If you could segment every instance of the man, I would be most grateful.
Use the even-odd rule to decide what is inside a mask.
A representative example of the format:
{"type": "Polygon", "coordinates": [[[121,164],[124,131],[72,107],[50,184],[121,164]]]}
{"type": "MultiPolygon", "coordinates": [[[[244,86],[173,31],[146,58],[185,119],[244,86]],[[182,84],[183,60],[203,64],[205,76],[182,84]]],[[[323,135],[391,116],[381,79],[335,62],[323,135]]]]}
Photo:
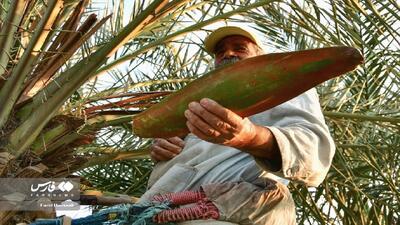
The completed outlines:
{"type": "MultiPolygon", "coordinates": [[[[151,156],[157,163],[149,180],[149,189],[141,198],[150,200],[154,195],[191,190],[203,190],[219,210],[219,220],[231,221],[235,224],[295,224],[295,206],[286,186],[287,179],[311,186],[318,186],[326,175],[335,151],[334,143],[325,124],[315,88],[295,98],[271,109],[244,119],[211,99],[202,99],[198,102],[191,102],[184,114],[187,119],[187,126],[191,133],[185,137],[177,137],[166,139],[156,139],[151,148],[151,156]]],[[[226,26],[213,31],[205,40],[205,50],[214,56],[216,67],[262,54],[261,44],[254,33],[240,27],[226,26]]],[[[217,224],[217,222],[202,221],[195,224],[217,224]]]]}

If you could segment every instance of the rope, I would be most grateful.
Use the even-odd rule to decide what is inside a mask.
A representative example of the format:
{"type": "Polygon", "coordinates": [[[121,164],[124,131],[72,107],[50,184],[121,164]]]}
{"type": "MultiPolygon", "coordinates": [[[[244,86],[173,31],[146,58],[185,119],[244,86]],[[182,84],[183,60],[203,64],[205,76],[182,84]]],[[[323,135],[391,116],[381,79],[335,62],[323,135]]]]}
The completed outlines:
{"type": "MultiPolygon", "coordinates": [[[[108,216],[105,214],[103,215],[94,215],[87,217],[83,218],[75,219],[71,221],[71,225],[103,225],[103,221],[104,222],[108,220],[108,216]]],[[[34,222],[29,225],[62,225],[63,218],[61,217],[54,219],[38,219],[34,222]]]]}
{"type": "Polygon", "coordinates": [[[161,195],[155,195],[152,200],[152,201],[163,202],[169,201],[173,205],[184,205],[197,202],[205,199],[206,197],[205,193],[202,191],[182,191],[184,192],[173,193],[169,193],[161,195]]]}
{"type": "MultiPolygon", "coordinates": [[[[175,225],[177,222],[200,219],[219,219],[219,212],[216,206],[208,199],[203,191],[183,191],[185,192],[163,194],[154,196],[152,201],[138,204],[122,204],[107,208],[84,218],[74,219],[71,221],[71,225],[154,225],[158,224],[175,225]],[[170,208],[173,206],[179,206],[193,203],[194,205],[190,207],[174,208],[170,208]]],[[[62,225],[62,218],[55,218],[57,219],[35,220],[37,221],[29,225],[62,225]]]]}
{"type": "Polygon", "coordinates": [[[219,219],[219,211],[213,203],[209,201],[206,202],[202,201],[203,202],[197,202],[195,206],[184,208],[171,209],[162,211],[153,217],[153,221],[157,223],[179,222],[191,220],[202,219],[219,219]]]}
{"type": "MultiPolygon", "coordinates": [[[[74,219],[71,221],[71,225],[157,225],[153,222],[153,218],[156,214],[162,212],[160,211],[171,209],[168,203],[159,203],[155,204],[151,203],[147,203],[143,204],[124,204],[118,205],[105,209],[86,217],[82,218],[74,219]]],[[[62,216],[61,218],[51,219],[38,219],[33,223],[29,225],[62,225],[62,216]]],[[[166,225],[176,225],[173,223],[166,223],[166,225]]]]}

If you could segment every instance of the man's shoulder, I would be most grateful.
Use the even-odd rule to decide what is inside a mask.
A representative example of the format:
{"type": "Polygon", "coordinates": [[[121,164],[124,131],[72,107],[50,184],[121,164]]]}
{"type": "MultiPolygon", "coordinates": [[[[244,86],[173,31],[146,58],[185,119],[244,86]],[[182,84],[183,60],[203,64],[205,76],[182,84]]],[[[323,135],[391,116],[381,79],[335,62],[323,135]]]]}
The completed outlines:
{"type": "Polygon", "coordinates": [[[280,121],[285,118],[290,117],[300,117],[302,116],[312,114],[319,117],[322,115],[321,106],[320,107],[319,97],[315,88],[313,88],[291,99],[272,108],[254,115],[250,117],[250,121],[263,125],[273,125],[275,121],[280,121]]]}

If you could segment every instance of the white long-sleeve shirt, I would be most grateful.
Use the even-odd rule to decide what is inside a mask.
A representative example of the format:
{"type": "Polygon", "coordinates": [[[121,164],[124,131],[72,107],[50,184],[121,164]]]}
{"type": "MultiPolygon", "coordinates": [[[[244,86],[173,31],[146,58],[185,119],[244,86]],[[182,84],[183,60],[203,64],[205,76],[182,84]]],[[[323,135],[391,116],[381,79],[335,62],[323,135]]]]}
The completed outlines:
{"type": "Polygon", "coordinates": [[[168,161],[160,162],[155,166],[148,183],[149,190],[142,196],[142,200],[146,200],[155,194],[159,194],[187,190],[198,190],[201,185],[215,183],[245,181],[260,186],[264,185],[263,178],[267,177],[284,183],[288,180],[301,182],[309,186],[317,186],[323,181],[330,166],[335,150],[334,144],[324,120],[316,91],[312,89],[293,99],[271,109],[249,117],[252,122],[269,128],[276,138],[282,158],[281,168],[276,168],[277,163],[254,157],[237,149],[204,141],[191,134],[185,138],[185,146],[180,154],[168,161]]]}

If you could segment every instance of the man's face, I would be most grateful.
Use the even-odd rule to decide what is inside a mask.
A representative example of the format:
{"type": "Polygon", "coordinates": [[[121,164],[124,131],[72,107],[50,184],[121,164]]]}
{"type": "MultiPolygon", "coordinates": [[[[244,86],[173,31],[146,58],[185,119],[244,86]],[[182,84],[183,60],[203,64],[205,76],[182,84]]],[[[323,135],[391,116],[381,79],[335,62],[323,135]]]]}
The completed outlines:
{"type": "Polygon", "coordinates": [[[235,62],[244,59],[256,56],[260,54],[260,51],[257,45],[248,38],[243,36],[237,35],[233,35],[231,36],[227,36],[217,43],[214,53],[215,55],[215,67],[217,67],[235,62]]]}

